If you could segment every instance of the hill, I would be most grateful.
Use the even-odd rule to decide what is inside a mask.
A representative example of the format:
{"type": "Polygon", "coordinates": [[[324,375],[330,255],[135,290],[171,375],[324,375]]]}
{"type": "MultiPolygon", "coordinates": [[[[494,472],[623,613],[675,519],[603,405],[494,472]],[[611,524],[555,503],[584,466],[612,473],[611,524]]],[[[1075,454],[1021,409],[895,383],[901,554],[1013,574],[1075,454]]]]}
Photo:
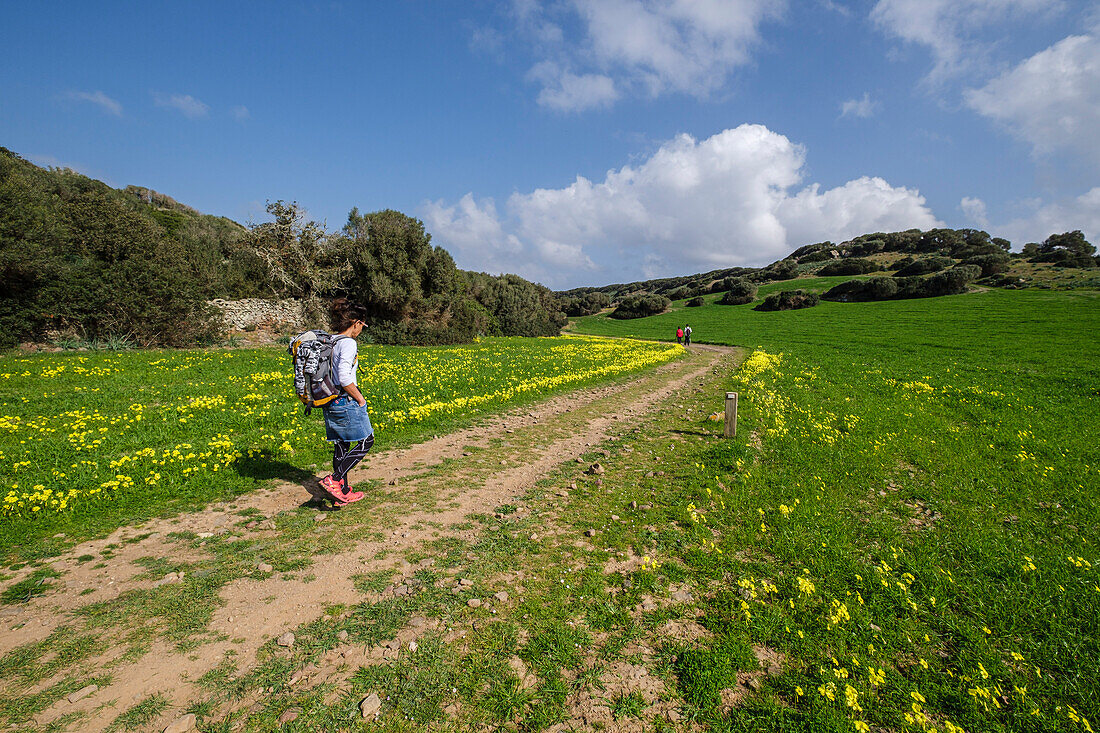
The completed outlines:
{"type": "MultiPolygon", "coordinates": [[[[970,265],[981,270],[962,279],[993,287],[1024,288],[1053,288],[1096,287],[1100,282],[1100,256],[1079,231],[1051,235],[1042,243],[1029,243],[1013,254],[1010,241],[973,229],[935,229],[923,232],[917,229],[900,232],[866,234],[838,244],[826,241],[801,247],[784,258],[761,268],[731,268],[703,273],[602,286],[577,288],[557,293],[563,312],[572,317],[590,315],[630,297],[657,296],[673,302],[731,290],[745,283],[759,284],[821,276],[858,276],[875,273],[892,273],[897,277],[920,277],[970,265]]],[[[652,308],[632,309],[625,317],[647,316],[663,310],[669,304],[652,301],[652,308]]]]}
{"type": "Polygon", "coordinates": [[[323,299],[346,294],[365,303],[370,311],[369,338],[380,343],[466,343],[478,335],[555,335],[566,320],[556,310],[550,290],[513,275],[495,276],[458,270],[448,252],[433,245],[421,222],[392,209],[364,214],[353,208],[343,229],[334,233],[307,219],[298,204],[276,201],[266,207],[273,220],[249,228],[226,218],[204,215],[162,193],[133,185],[119,190],[68,169],[42,169],[8,150],[0,147],[0,348],[27,340],[44,340],[48,332],[69,334],[86,340],[115,339],[146,346],[190,346],[214,342],[222,331],[218,311],[208,305],[210,298],[299,298],[311,305],[315,320],[321,321],[323,299]]]}

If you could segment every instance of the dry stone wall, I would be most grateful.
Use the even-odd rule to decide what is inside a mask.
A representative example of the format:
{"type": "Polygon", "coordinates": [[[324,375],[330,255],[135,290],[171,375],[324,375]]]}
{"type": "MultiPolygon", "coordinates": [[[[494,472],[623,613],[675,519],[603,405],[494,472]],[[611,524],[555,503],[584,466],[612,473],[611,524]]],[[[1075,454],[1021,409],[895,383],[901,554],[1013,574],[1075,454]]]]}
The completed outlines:
{"type": "Polygon", "coordinates": [[[303,302],[295,299],[273,300],[251,298],[238,300],[215,299],[209,302],[223,312],[226,324],[229,329],[242,331],[259,329],[284,328],[304,329],[306,320],[303,302]]]}

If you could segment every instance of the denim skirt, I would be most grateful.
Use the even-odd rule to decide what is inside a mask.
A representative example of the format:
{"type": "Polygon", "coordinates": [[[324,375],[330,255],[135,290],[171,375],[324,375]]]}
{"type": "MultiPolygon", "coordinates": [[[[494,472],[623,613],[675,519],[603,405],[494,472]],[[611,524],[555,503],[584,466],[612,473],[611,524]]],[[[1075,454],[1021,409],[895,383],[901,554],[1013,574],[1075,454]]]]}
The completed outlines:
{"type": "Polygon", "coordinates": [[[364,440],[374,433],[366,406],[359,406],[353,398],[343,395],[322,408],[325,420],[326,436],[327,441],[336,441],[351,442],[364,440]]]}

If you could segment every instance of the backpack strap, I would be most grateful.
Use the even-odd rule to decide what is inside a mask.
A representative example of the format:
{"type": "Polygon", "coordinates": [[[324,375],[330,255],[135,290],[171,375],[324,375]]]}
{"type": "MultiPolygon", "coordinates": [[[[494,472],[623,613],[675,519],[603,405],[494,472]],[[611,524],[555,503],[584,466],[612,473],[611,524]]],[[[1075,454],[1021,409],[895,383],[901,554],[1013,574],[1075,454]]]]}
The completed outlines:
{"type": "MultiPolygon", "coordinates": [[[[330,341],[330,373],[333,386],[338,390],[340,394],[346,394],[346,390],[339,384],[335,373],[332,369],[332,353],[334,353],[336,344],[340,341],[351,338],[351,337],[341,334],[332,334],[330,341]]],[[[357,357],[356,359],[356,367],[357,365],[357,357]]]]}

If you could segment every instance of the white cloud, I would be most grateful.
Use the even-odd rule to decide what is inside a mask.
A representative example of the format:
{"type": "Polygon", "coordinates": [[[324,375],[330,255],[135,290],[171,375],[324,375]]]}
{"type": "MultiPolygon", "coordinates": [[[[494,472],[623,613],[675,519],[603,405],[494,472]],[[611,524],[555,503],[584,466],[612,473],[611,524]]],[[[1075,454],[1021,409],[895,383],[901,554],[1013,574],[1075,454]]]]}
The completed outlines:
{"type": "Polygon", "coordinates": [[[830,0],[821,0],[820,3],[825,9],[837,13],[846,18],[851,17],[852,13],[852,9],[846,5],[830,0]]]}
{"type": "Polygon", "coordinates": [[[1018,250],[1027,242],[1042,242],[1051,234],[1077,230],[1082,230],[1089,242],[1100,245],[1100,185],[1075,198],[1062,202],[1047,204],[1035,203],[1033,211],[995,229],[1012,242],[1014,249],[1018,250]]]}
{"type": "Polygon", "coordinates": [[[784,248],[788,251],[804,244],[823,240],[842,241],[861,234],[879,231],[897,231],[913,228],[927,229],[942,225],[927,207],[924,197],[915,189],[892,186],[882,178],[864,176],[820,193],[818,184],[812,184],[794,196],[785,198],[776,209],[786,231],[784,248]]]}
{"type": "Polygon", "coordinates": [[[969,220],[983,228],[988,227],[989,223],[986,206],[985,202],[982,199],[973,197],[963,197],[960,202],[960,208],[969,220]]]}
{"type": "Polygon", "coordinates": [[[485,199],[479,204],[469,192],[455,206],[447,206],[441,201],[427,203],[424,207],[425,218],[434,232],[445,232],[448,244],[463,254],[466,261],[477,263],[476,268],[499,272],[508,271],[524,253],[524,246],[515,236],[504,232],[493,199],[485,199]]]}
{"type": "Polygon", "coordinates": [[[501,33],[492,27],[484,26],[479,26],[471,29],[468,44],[470,50],[475,53],[489,56],[499,62],[503,62],[504,37],[501,33]]]}
{"type": "Polygon", "coordinates": [[[869,118],[875,114],[879,106],[878,102],[871,99],[869,93],[866,91],[861,99],[852,99],[844,101],[841,105],[841,117],[848,117],[869,118]]]}
{"type": "Polygon", "coordinates": [[[870,13],[871,20],[886,32],[907,42],[926,46],[932,55],[933,68],[928,77],[929,82],[937,82],[963,72],[982,62],[989,48],[981,33],[991,26],[1034,15],[1056,12],[1063,7],[1063,0],[879,0],[870,13]]]}
{"type": "Polygon", "coordinates": [[[512,194],[500,214],[492,200],[477,201],[471,193],[452,206],[440,201],[424,205],[424,218],[435,240],[450,250],[463,267],[515,272],[559,288],[593,282],[627,281],[659,275],[684,274],[723,267],[764,264],[785,255],[801,244],[828,239],[839,241],[868,231],[934,227],[939,224],[917,191],[891,186],[880,178],[863,177],[824,192],[815,184],[796,190],[804,175],[805,148],[761,125],[742,125],[700,141],[683,134],[669,141],[642,163],[609,171],[600,183],[579,177],[568,187],[512,194]]]}
{"type": "Polygon", "coordinates": [[[1068,37],[1027,59],[1014,68],[980,88],[965,92],[966,104],[977,112],[1004,125],[1016,136],[1031,145],[1036,156],[1064,152],[1081,154],[1100,167],[1100,38],[1096,35],[1079,35],[1068,37]]]}
{"type": "Polygon", "coordinates": [[[232,108],[230,112],[234,119],[239,122],[243,122],[249,119],[251,115],[249,109],[243,105],[237,105],[232,108]]]}
{"type": "Polygon", "coordinates": [[[593,108],[609,106],[619,97],[612,78],[597,74],[587,74],[579,76],[562,69],[552,62],[547,61],[538,65],[531,70],[528,77],[542,83],[543,87],[538,96],[538,102],[544,106],[564,112],[578,112],[593,108]]]}
{"type": "Polygon", "coordinates": [[[209,106],[194,97],[190,95],[173,94],[171,95],[155,94],[154,99],[157,105],[163,107],[177,110],[190,119],[195,119],[206,116],[209,111],[209,106]]]}
{"type": "Polygon", "coordinates": [[[121,104],[101,91],[97,91],[93,92],[71,91],[64,96],[71,100],[89,102],[97,105],[110,114],[121,117],[123,109],[121,104]]]}
{"type": "MultiPolygon", "coordinates": [[[[722,87],[732,70],[749,62],[752,49],[758,44],[760,24],[782,14],[787,0],[571,0],[560,5],[549,3],[545,7],[532,0],[517,0],[514,5],[517,20],[537,40],[537,51],[558,68],[578,70],[570,81],[582,80],[588,89],[599,85],[604,103],[610,100],[608,88],[655,96],[672,91],[702,96],[722,87]],[[563,29],[579,25],[579,39],[568,39],[563,29]],[[547,14],[561,16],[561,24],[548,20],[547,14]]],[[[546,86],[539,102],[559,108],[573,96],[561,93],[557,77],[536,74],[532,77],[546,86]]],[[[584,103],[588,95],[576,95],[577,100],[584,103]]]]}

